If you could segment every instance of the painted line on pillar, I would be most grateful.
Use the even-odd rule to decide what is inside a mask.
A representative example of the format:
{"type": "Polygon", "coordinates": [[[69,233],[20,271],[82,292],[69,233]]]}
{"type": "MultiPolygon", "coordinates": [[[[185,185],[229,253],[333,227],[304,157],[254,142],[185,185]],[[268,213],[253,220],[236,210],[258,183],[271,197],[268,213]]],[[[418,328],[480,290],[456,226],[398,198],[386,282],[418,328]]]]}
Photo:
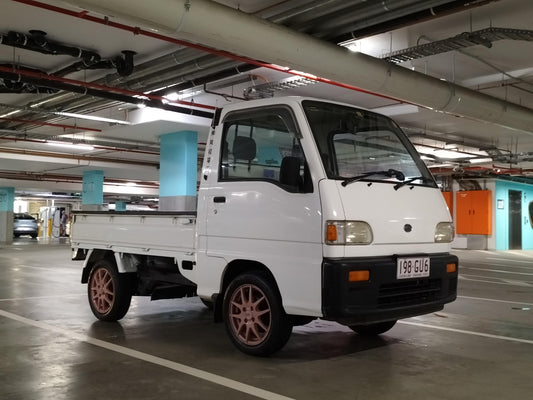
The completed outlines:
{"type": "Polygon", "coordinates": [[[125,347],[121,346],[73,332],[63,328],[57,327],[38,321],[30,319],[0,309],[0,316],[28,325],[60,334],[80,342],[83,342],[140,360],[154,364],[197,378],[237,391],[259,398],[269,400],[294,400],[294,399],[262,389],[192,367],[125,347]]]}
{"type": "Polygon", "coordinates": [[[422,323],[407,321],[398,321],[398,323],[414,326],[439,330],[451,332],[456,333],[460,333],[475,336],[477,336],[494,339],[520,343],[529,344],[533,345],[533,340],[523,339],[499,335],[496,335],[485,333],[465,330],[434,325],[422,323]]]}

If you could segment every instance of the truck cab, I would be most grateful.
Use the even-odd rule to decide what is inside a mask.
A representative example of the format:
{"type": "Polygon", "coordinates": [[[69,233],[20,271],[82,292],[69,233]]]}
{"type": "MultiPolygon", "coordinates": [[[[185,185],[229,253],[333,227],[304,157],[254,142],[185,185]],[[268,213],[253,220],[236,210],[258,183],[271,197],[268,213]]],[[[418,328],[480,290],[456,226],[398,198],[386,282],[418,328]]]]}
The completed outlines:
{"type": "Polygon", "coordinates": [[[227,314],[219,295],[227,296],[227,287],[235,277],[251,270],[263,275],[279,295],[282,310],[295,321],[318,317],[338,321],[360,331],[381,331],[392,326],[397,319],[440,310],[445,303],[455,300],[457,281],[457,258],[449,254],[453,231],[450,214],[433,177],[401,129],[388,117],[347,105],[306,98],[275,98],[226,107],[216,121],[209,137],[200,181],[198,220],[198,265],[206,266],[197,270],[198,295],[220,303],[227,314]]]}

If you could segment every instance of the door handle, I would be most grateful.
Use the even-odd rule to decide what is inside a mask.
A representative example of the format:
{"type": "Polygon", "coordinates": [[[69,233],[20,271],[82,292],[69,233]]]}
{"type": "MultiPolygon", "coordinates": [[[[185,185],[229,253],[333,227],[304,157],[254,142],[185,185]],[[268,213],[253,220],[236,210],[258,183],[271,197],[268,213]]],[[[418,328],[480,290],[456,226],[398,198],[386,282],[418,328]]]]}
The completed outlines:
{"type": "Polygon", "coordinates": [[[225,203],[226,201],[226,197],[224,196],[216,196],[213,198],[213,202],[216,203],[225,203]]]}

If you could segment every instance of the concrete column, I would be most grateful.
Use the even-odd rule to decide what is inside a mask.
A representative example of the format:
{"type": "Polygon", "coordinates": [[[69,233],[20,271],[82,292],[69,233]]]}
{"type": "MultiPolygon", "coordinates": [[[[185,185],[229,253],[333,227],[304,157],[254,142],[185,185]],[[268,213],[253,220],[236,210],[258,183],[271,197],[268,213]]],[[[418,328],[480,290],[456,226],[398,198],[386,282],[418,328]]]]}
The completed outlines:
{"type": "Polygon", "coordinates": [[[13,239],[13,217],[14,195],[14,187],[0,187],[0,243],[4,244],[8,244],[12,243],[13,239]]]}
{"type": "Polygon", "coordinates": [[[103,171],[97,170],[91,171],[85,171],[83,174],[82,206],[82,210],[87,211],[99,211],[103,209],[103,191],[104,175],[103,171]]]}
{"type": "Polygon", "coordinates": [[[193,131],[181,131],[162,135],[160,138],[160,167],[159,210],[164,211],[196,211],[197,162],[197,132],[193,131]]]}

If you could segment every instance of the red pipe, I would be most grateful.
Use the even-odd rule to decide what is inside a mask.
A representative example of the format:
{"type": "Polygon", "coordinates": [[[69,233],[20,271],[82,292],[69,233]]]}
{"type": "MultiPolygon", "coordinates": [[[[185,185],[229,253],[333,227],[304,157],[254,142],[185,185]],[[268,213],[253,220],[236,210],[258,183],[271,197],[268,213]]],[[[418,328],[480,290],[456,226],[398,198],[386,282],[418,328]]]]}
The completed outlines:
{"type": "MultiPolygon", "coordinates": [[[[89,82],[78,81],[66,78],[49,75],[45,73],[11,67],[0,66],[0,71],[12,74],[22,75],[39,79],[65,83],[76,86],[85,87],[108,92],[113,92],[130,96],[137,96],[150,98],[150,99],[168,103],[175,103],[199,108],[203,108],[212,110],[216,110],[216,107],[202,104],[177,100],[178,101],[171,101],[161,96],[157,96],[140,92],[97,84],[89,82]]],[[[142,102],[142,98],[140,98],[138,102],[142,102]]]]}
{"type": "Polygon", "coordinates": [[[47,126],[58,127],[66,129],[71,129],[69,128],[85,131],[103,132],[102,131],[101,129],[100,129],[84,127],[74,125],[70,125],[50,123],[45,122],[28,120],[11,118],[0,118],[0,120],[2,120],[12,122],[17,122],[30,124],[43,126],[47,126]]]}
{"type": "MultiPolygon", "coordinates": [[[[117,152],[132,153],[144,154],[151,155],[159,155],[160,153],[156,151],[148,151],[132,149],[126,149],[109,146],[94,145],[88,142],[79,143],[89,145],[93,147],[97,150],[105,150],[117,152]]],[[[7,140],[17,142],[25,142],[43,144],[49,143],[45,140],[33,139],[21,138],[17,137],[1,136],[0,141],[7,140]]],[[[58,144],[62,143],[61,141],[57,141],[58,144]]],[[[65,144],[70,144],[69,142],[65,142],[65,144]]]]}
{"type": "MultiPolygon", "coordinates": [[[[68,183],[75,183],[77,184],[82,183],[82,178],[77,176],[53,174],[46,174],[22,172],[15,172],[1,171],[0,169],[0,178],[34,181],[38,181],[68,183]]],[[[159,186],[159,182],[143,181],[134,181],[136,187],[157,189],[159,186]]],[[[121,179],[114,179],[104,178],[104,184],[127,184],[131,182],[131,180],[121,179]]]]}
{"type": "MultiPolygon", "coordinates": [[[[395,101],[406,102],[392,97],[379,94],[339,82],[311,75],[288,68],[251,59],[228,52],[189,42],[166,36],[145,30],[139,27],[135,27],[111,21],[108,17],[102,18],[88,15],[86,10],[79,12],[74,11],[33,0],[11,0],[13,1],[59,13],[101,24],[115,28],[131,32],[136,35],[141,35],[153,38],[191,48],[250,64],[306,78],[317,82],[324,83],[347,89],[364,93],[395,101]]],[[[201,106],[195,103],[187,103],[191,106],[201,106]]],[[[186,102],[178,102],[181,104],[186,104],[186,102]]]]}

